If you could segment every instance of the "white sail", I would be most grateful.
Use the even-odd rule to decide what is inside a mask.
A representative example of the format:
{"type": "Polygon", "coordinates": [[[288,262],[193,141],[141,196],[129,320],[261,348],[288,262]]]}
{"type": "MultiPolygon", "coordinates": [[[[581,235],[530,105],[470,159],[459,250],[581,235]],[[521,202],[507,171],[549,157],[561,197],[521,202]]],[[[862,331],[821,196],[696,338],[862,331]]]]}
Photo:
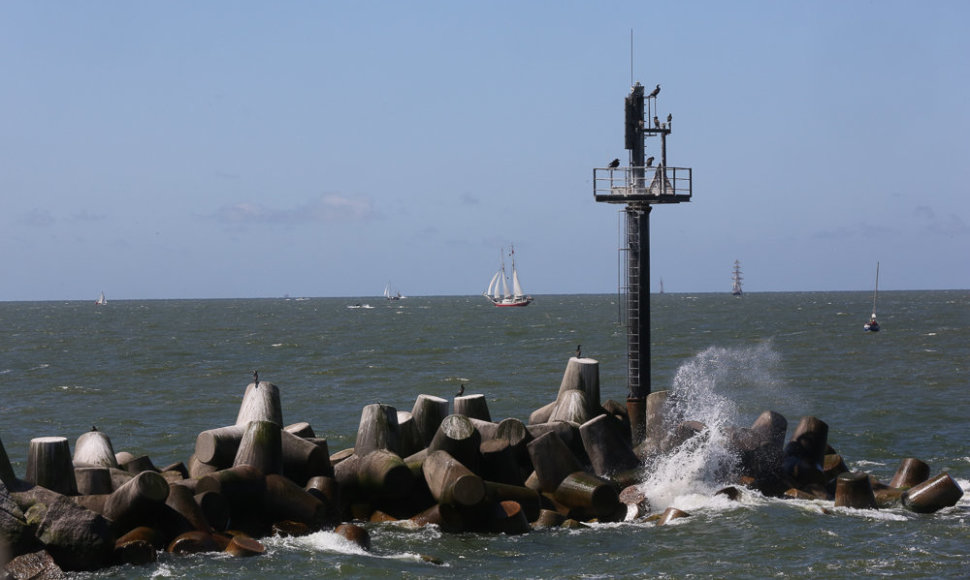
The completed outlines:
{"type": "Polygon", "coordinates": [[[877,320],[876,310],[878,291],[879,269],[879,261],[877,263],[875,286],[873,297],[872,313],[868,322],[864,326],[864,330],[872,332],[878,331],[880,330],[880,326],[877,320]]]}
{"type": "Polygon", "coordinates": [[[878,293],[879,266],[879,262],[877,262],[877,269],[876,274],[874,294],[873,298],[872,315],[873,321],[876,317],[876,305],[878,293]]]}
{"type": "Polygon", "coordinates": [[[507,278],[504,273],[504,267],[501,273],[502,298],[506,298],[510,296],[508,287],[507,278]]]}
{"type": "Polygon", "coordinates": [[[525,295],[521,287],[517,273],[517,272],[513,267],[512,277],[513,275],[513,294],[515,298],[520,298],[525,295]]]}
{"type": "Polygon", "coordinates": [[[98,305],[103,305],[107,303],[107,301],[103,291],[102,291],[96,301],[97,306],[98,305]]]}
{"type": "Polygon", "coordinates": [[[503,272],[499,271],[494,274],[489,284],[486,292],[486,296],[493,298],[497,296],[497,290],[499,278],[503,272]]]}

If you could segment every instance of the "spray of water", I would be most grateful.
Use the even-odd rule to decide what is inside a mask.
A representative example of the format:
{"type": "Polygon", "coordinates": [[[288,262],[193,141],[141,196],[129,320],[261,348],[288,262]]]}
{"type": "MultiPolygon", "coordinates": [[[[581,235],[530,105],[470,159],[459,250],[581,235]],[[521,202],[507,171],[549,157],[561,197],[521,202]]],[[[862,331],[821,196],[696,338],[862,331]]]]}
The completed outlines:
{"type": "Polygon", "coordinates": [[[669,415],[677,421],[697,421],[706,428],[672,450],[653,459],[645,468],[645,478],[640,486],[654,511],[661,511],[671,506],[686,510],[710,504],[712,495],[730,482],[737,461],[728,444],[728,428],[739,424],[739,410],[736,399],[739,392],[750,386],[761,386],[773,383],[772,370],[779,358],[768,343],[749,348],[710,347],[683,364],[676,373],[671,390],[673,394],[669,415]]]}

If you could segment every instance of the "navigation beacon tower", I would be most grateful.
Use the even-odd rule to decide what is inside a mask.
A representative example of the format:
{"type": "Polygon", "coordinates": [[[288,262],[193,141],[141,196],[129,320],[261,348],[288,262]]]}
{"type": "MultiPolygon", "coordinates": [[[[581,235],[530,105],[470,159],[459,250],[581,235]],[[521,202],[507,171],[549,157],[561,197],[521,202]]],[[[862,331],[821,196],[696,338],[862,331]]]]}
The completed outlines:
{"type": "Polygon", "coordinates": [[[649,215],[654,204],[672,204],[690,201],[692,193],[692,169],[667,166],[666,137],[671,133],[672,117],[669,113],[663,123],[656,108],[660,84],[648,95],[638,81],[625,100],[625,149],[629,150],[629,166],[620,166],[617,159],[606,168],[594,168],[593,181],[594,198],[598,202],[625,204],[625,225],[620,252],[626,258],[625,278],[622,287],[625,291],[625,305],[623,309],[627,328],[627,372],[629,393],[627,403],[635,445],[642,441],[646,430],[646,399],[650,392],[650,307],[649,296],[650,280],[649,215]],[[659,163],[656,154],[647,155],[648,139],[655,145],[659,136],[659,163]]]}

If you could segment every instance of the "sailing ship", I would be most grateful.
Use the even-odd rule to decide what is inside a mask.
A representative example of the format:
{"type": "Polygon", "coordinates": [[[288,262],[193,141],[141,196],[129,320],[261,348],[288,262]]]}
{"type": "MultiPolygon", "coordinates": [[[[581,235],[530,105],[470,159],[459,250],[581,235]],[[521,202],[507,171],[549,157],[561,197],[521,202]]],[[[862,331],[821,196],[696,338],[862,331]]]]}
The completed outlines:
{"type": "Polygon", "coordinates": [[[509,292],[508,279],[505,268],[504,259],[504,248],[501,254],[500,268],[493,276],[486,290],[483,294],[492,304],[498,307],[523,307],[528,305],[533,301],[532,297],[524,294],[519,280],[515,263],[514,248],[511,244],[509,254],[512,259],[511,279],[512,283],[512,293],[509,292]]]}
{"type": "Polygon", "coordinates": [[[734,264],[734,268],[732,278],[733,283],[732,286],[732,294],[735,296],[742,296],[742,286],[741,282],[742,278],[740,266],[740,263],[737,259],[734,264]]]}
{"type": "Polygon", "coordinates": [[[391,284],[392,283],[388,282],[385,288],[384,293],[384,297],[388,300],[400,300],[405,297],[397,290],[392,290],[391,284]]]}
{"type": "Polygon", "coordinates": [[[880,330],[880,326],[877,321],[876,312],[876,304],[878,292],[879,262],[877,262],[877,266],[873,302],[872,313],[869,321],[864,326],[864,330],[868,332],[876,332],[880,330]]]}
{"type": "Polygon", "coordinates": [[[105,295],[103,291],[101,291],[99,295],[99,296],[95,302],[96,305],[103,305],[107,304],[107,301],[105,295]]]}

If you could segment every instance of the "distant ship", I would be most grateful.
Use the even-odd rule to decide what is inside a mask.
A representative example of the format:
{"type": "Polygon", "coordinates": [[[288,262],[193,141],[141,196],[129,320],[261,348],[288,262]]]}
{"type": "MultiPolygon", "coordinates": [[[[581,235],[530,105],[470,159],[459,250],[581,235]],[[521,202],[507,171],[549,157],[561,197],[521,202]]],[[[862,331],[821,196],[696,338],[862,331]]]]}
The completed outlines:
{"type": "Polygon", "coordinates": [[[879,262],[877,262],[877,266],[872,311],[870,319],[864,326],[864,330],[870,332],[877,332],[880,330],[880,326],[877,321],[876,312],[876,304],[878,292],[879,262]]]}
{"type": "Polygon", "coordinates": [[[388,282],[385,288],[384,293],[384,297],[388,300],[400,300],[405,297],[397,290],[392,290],[391,284],[392,283],[388,282]]]}
{"type": "Polygon", "coordinates": [[[734,264],[734,267],[732,279],[733,282],[732,287],[732,294],[735,296],[742,296],[742,284],[741,282],[742,278],[740,266],[740,263],[737,259],[734,264]]]}
{"type": "Polygon", "coordinates": [[[509,254],[512,259],[512,293],[509,292],[508,283],[508,278],[505,271],[504,258],[504,250],[503,248],[500,268],[493,276],[486,290],[483,294],[495,307],[523,307],[528,305],[533,301],[532,297],[524,294],[518,277],[514,255],[514,247],[510,246],[509,254]]]}
{"type": "Polygon", "coordinates": [[[99,296],[95,302],[96,305],[106,305],[107,301],[104,292],[100,292],[99,296]]]}

